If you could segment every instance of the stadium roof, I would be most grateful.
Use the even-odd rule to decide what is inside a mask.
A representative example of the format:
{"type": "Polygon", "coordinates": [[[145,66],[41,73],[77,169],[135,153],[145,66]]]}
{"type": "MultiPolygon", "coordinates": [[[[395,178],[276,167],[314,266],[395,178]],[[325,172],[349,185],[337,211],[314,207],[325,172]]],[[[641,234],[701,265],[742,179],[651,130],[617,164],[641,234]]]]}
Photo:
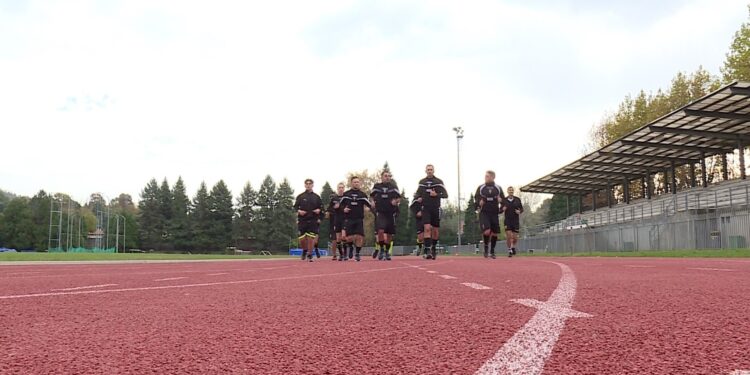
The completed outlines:
{"type": "Polygon", "coordinates": [[[734,82],[625,135],[617,140],[521,188],[525,192],[577,195],[583,195],[670,169],[674,166],[699,163],[707,157],[731,153],[740,147],[750,144],[750,82],[734,82]]]}

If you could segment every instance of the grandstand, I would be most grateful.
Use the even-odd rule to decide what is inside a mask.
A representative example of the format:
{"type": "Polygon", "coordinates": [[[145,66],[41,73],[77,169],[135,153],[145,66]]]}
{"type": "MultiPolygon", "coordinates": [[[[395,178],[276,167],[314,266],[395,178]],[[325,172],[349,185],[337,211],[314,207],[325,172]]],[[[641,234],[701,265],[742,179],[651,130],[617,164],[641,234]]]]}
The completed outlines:
{"type": "Polygon", "coordinates": [[[734,82],[625,135],[619,139],[521,188],[525,192],[560,194],[578,201],[579,211],[558,222],[523,229],[521,248],[551,251],[610,251],[713,248],[745,248],[750,237],[750,183],[747,179],[744,150],[750,142],[750,82],[734,82]],[[711,183],[706,162],[709,158],[719,159],[721,166],[721,182],[711,183]],[[681,189],[677,182],[678,168],[687,169],[689,187],[681,189]],[[738,173],[733,176],[728,165],[727,155],[736,153],[739,163],[738,173]],[[662,182],[662,189],[655,189],[655,182],[662,182]]]}

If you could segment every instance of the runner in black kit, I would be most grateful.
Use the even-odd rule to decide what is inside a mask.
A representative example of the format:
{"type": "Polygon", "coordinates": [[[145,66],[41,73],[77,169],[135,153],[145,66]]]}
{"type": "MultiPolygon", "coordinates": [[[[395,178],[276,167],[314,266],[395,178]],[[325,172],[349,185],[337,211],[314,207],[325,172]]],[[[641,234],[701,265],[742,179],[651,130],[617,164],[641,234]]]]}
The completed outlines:
{"type": "Polygon", "coordinates": [[[305,191],[298,196],[295,201],[294,208],[297,212],[298,216],[298,226],[300,247],[303,249],[301,259],[304,260],[306,256],[309,261],[312,262],[312,250],[318,236],[320,215],[323,209],[323,205],[320,196],[312,191],[313,187],[313,179],[305,179],[305,191]]]}
{"type": "Polygon", "coordinates": [[[495,184],[495,172],[490,170],[485,173],[485,183],[477,188],[475,195],[475,209],[479,214],[479,221],[483,235],[484,247],[484,257],[495,259],[495,251],[498,233],[500,232],[499,216],[500,212],[500,207],[505,197],[502,188],[495,184]],[[490,246],[488,254],[488,246],[490,246]]]}
{"type": "Polygon", "coordinates": [[[393,237],[396,232],[396,218],[399,212],[398,207],[401,198],[398,187],[395,182],[391,180],[391,175],[389,171],[384,171],[381,175],[381,182],[375,184],[370,195],[371,201],[376,213],[375,221],[376,235],[376,247],[372,257],[381,260],[391,260],[392,243],[393,237]]]}
{"type": "Polygon", "coordinates": [[[342,183],[337,184],[337,190],[336,195],[332,196],[326,213],[330,224],[330,239],[332,243],[333,260],[337,260],[337,254],[339,261],[347,260],[346,258],[342,235],[344,216],[343,207],[341,203],[345,189],[345,185],[342,183]]]}
{"type": "Polygon", "coordinates": [[[426,172],[427,176],[420,181],[416,196],[418,201],[422,204],[422,220],[424,224],[424,236],[426,259],[436,259],[437,251],[437,242],[439,239],[440,213],[441,199],[449,198],[442,180],[434,176],[434,166],[429,163],[426,167],[426,172]]]}
{"type": "Polygon", "coordinates": [[[508,193],[507,197],[503,200],[504,222],[506,233],[506,240],[508,248],[508,257],[511,257],[516,254],[516,247],[518,240],[518,234],[520,230],[520,216],[523,212],[523,206],[520,198],[514,196],[514,187],[508,187],[507,192],[508,193]]]}
{"type": "Polygon", "coordinates": [[[364,214],[365,208],[370,208],[370,203],[366,194],[360,190],[361,186],[361,180],[356,175],[350,179],[352,188],[344,193],[340,204],[343,205],[344,217],[344,224],[343,235],[346,239],[348,247],[348,258],[354,257],[356,261],[361,261],[360,254],[364,239],[364,214]],[[356,253],[354,253],[354,246],[356,246],[356,253]]]}
{"type": "Polygon", "coordinates": [[[417,235],[417,256],[420,256],[422,252],[423,242],[424,225],[422,219],[422,204],[415,198],[410,207],[411,212],[414,217],[417,235]]]}

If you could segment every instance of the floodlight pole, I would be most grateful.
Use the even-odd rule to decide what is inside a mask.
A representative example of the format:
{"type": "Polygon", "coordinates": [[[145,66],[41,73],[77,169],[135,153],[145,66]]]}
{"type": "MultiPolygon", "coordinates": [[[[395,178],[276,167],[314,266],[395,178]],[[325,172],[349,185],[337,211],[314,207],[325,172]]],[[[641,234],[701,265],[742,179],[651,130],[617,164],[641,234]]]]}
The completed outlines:
{"type": "Polygon", "coordinates": [[[453,130],[456,134],[457,144],[457,197],[458,219],[457,238],[458,246],[461,246],[462,242],[462,227],[463,217],[461,207],[461,186],[460,179],[461,181],[460,158],[460,142],[464,135],[464,130],[460,127],[454,127],[453,130]]]}

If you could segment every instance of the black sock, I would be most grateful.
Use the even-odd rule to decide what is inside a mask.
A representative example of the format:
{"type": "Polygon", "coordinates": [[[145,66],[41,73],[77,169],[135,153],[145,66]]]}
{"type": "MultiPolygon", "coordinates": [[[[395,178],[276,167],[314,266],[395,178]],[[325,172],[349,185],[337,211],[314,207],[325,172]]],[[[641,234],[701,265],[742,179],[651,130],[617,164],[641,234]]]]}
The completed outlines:
{"type": "Polygon", "coordinates": [[[342,242],[337,244],[337,249],[340,257],[344,258],[344,250],[342,242]]]}
{"type": "Polygon", "coordinates": [[[494,254],[495,252],[497,240],[497,237],[493,236],[491,239],[491,253],[494,254]]]}
{"type": "Polygon", "coordinates": [[[430,238],[425,238],[424,240],[424,244],[425,252],[429,251],[431,249],[432,243],[432,239],[430,238]]]}
{"type": "Polygon", "coordinates": [[[488,252],[488,249],[490,240],[490,236],[485,235],[483,236],[484,246],[484,252],[485,256],[488,252]]]}
{"type": "Polygon", "coordinates": [[[352,242],[351,244],[351,242],[347,244],[348,248],[348,256],[349,258],[353,258],[354,247],[352,242]]]}
{"type": "Polygon", "coordinates": [[[356,248],[356,256],[359,256],[362,248],[358,246],[356,248]]]}

